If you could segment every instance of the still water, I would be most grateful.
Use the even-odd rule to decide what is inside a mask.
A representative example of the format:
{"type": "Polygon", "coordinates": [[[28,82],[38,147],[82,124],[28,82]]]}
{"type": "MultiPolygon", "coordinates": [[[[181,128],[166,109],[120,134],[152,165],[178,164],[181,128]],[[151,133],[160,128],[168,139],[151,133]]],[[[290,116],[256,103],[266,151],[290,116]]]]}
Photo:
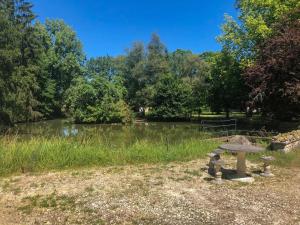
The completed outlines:
{"type": "Polygon", "coordinates": [[[111,124],[74,124],[66,120],[52,120],[50,121],[46,121],[23,124],[17,124],[13,131],[15,133],[21,138],[44,137],[51,137],[55,136],[64,137],[74,137],[95,138],[100,139],[108,143],[114,143],[116,144],[121,143],[126,145],[131,144],[137,141],[146,141],[157,142],[166,141],[172,143],[180,143],[182,140],[194,138],[200,138],[209,137],[210,135],[201,131],[201,127],[200,124],[194,123],[164,123],[160,122],[140,123],[136,123],[131,125],[111,124]]]}

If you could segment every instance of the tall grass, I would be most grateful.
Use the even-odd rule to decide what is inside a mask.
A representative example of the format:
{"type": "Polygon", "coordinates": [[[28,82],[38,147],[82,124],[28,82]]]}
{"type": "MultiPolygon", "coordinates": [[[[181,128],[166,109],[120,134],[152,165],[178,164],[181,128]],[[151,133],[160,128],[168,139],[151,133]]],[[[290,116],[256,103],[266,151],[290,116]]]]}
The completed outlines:
{"type": "Polygon", "coordinates": [[[7,136],[0,138],[0,175],[4,176],[9,174],[21,172],[32,172],[90,166],[97,166],[120,165],[144,163],[164,163],[174,161],[185,161],[203,157],[219,145],[219,141],[211,140],[186,139],[175,144],[171,144],[163,140],[160,142],[152,142],[149,140],[136,141],[130,145],[123,145],[114,146],[113,143],[108,143],[101,140],[96,136],[88,138],[82,137],[72,137],[68,138],[56,137],[47,138],[41,137],[36,137],[26,140],[16,137],[7,136]]]}

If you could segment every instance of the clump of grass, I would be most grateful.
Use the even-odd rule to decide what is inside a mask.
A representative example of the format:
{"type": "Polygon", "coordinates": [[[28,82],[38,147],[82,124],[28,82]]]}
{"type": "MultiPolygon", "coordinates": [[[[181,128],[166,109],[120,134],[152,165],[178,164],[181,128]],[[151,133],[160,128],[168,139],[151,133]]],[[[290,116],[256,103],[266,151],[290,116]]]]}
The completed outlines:
{"type": "Polygon", "coordinates": [[[56,195],[56,193],[52,193],[51,195],[43,196],[39,195],[31,196],[23,198],[23,203],[25,203],[24,205],[19,207],[18,210],[22,211],[23,213],[30,214],[34,208],[58,208],[61,210],[74,210],[76,206],[75,202],[75,198],[70,196],[64,195],[56,195]]]}
{"type": "Polygon", "coordinates": [[[174,144],[170,144],[163,141],[159,142],[152,142],[148,140],[141,141],[137,140],[135,143],[114,148],[112,146],[98,140],[96,136],[82,139],[78,137],[67,138],[57,137],[46,138],[42,137],[37,137],[26,140],[15,137],[2,137],[0,140],[0,176],[21,172],[36,172],[50,170],[92,166],[107,166],[133,164],[146,163],[166,163],[174,161],[186,161],[203,157],[209,152],[218,146],[220,142],[213,140],[186,139],[174,144]]]}

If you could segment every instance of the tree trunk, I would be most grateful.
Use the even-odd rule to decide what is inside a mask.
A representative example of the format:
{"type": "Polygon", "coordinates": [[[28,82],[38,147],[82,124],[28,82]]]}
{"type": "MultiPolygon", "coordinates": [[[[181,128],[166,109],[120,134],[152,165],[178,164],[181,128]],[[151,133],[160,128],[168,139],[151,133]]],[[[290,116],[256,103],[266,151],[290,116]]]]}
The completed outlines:
{"type": "Polygon", "coordinates": [[[229,119],[230,113],[229,109],[227,107],[226,112],[226,118],[229,119]]]}

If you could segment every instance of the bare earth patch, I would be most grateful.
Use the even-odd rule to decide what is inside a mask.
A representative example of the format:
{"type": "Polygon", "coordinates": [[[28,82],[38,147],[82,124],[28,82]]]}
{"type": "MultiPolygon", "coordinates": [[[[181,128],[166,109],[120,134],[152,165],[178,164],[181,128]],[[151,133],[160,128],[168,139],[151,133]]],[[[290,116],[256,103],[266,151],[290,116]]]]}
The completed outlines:
{"type": "MultiPolygon", "coordinates": [[[[272,224],[300,224],[300,168],[289,169],[277,168],[272,169],[276,176],[272,178],[255,177],[255,182],[251,184],[243,184],[227,181],[221,185],[214,185],[209,181],[213,178],[203,169],[208,160],[198,160],[185,163],[175,163],[164,165],[148,165],[86,169],[38,174],[29,174],[0,179],[0,225],[25,224],[100,224],[192,224],[239,224],[261,224],[265,225],[272,224]]],[[[229,162],[227,168],[234,168],[234,157],[230,157],[225,161],[229,162]]],[[[260,169],[260,165],[249,164],[251,172],[260,169]]]]}

